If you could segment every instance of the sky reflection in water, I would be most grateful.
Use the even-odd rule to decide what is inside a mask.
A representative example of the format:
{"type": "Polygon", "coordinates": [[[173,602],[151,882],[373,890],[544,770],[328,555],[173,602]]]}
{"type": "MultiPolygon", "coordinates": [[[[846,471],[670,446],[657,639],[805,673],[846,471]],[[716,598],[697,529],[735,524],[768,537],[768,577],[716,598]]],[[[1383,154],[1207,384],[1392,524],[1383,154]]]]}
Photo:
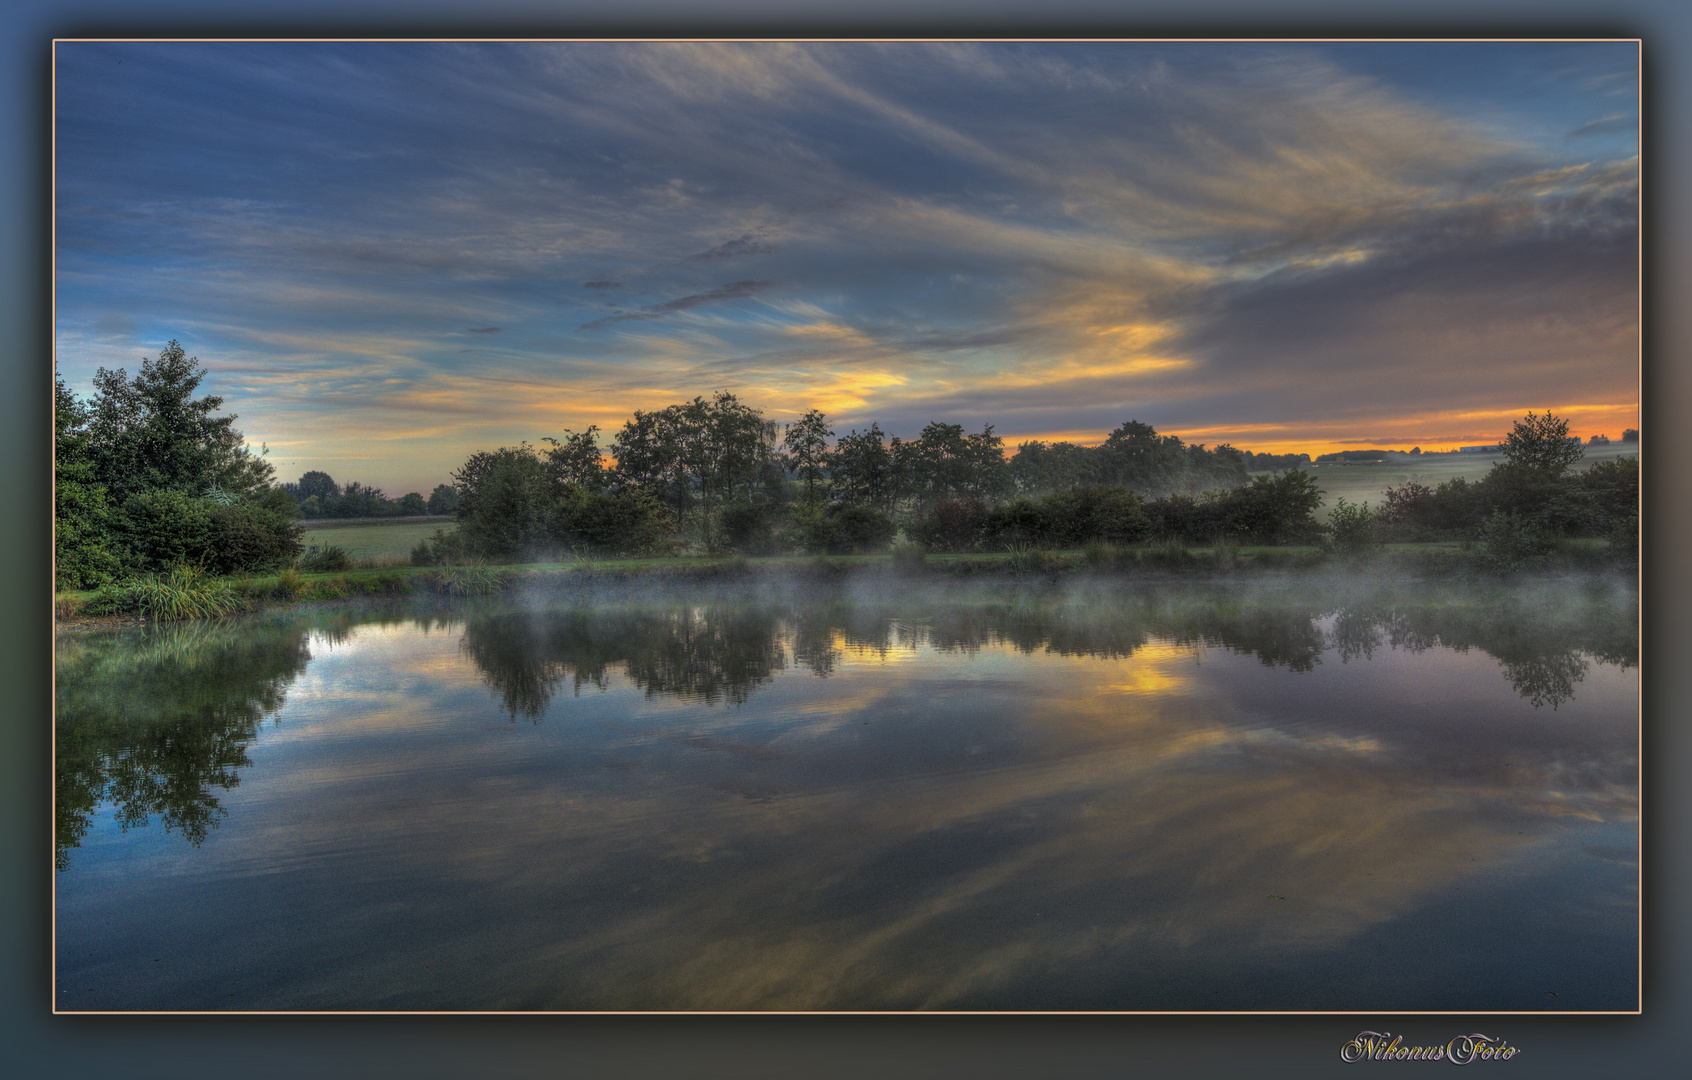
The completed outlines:
{"type": "Polygon", "coordinates": [[[60,642],[58,984],[60,1008],[1161,1009],[1633,1009],[1636,1004],[1637,652],[1634,596],[1595,588],[1489,595],[1167,587],[1089,596],[709,596],[698,602],[592,603],[266,620],[60,642]]]}

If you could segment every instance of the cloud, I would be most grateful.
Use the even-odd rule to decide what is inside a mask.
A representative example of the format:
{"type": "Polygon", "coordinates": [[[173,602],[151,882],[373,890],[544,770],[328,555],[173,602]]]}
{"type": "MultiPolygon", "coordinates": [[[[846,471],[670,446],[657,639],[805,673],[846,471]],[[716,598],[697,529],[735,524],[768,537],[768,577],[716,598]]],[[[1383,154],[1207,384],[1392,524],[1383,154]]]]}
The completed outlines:
{"type": "Polygon", "coordinates": [[[687,256],[691,260],[703,260],[775,253],[777,249],[756,239],[755,234],[747,233],[736,239],[728,241],[708,250],[687,256]]]}
{"type": "Polygon", "coordinates": [[[596,280],[582,283],[584,288],[595,290],[611,290],[620,289],[624,286],[620,282],[605,280],[596,280]]]}
{"type": "Polygon", "coordinates": [[[486,327],[468,329],[468,333],[487,335],[490,334],[497,334],[501,332],[501,328],[497,326],[490,326],[486,327]]]}
{"type": "Polygon", "coordinates": [[[710,304],[746,298],[774,283],[768,281],[743,280],[731,283],[704,293],[692,294],[661,303],[644,306],[636,312],[623,312],[581,325],[577,330],[592,330],[624,321],[657,319],[668,313],[689,310],[710,304]]]}

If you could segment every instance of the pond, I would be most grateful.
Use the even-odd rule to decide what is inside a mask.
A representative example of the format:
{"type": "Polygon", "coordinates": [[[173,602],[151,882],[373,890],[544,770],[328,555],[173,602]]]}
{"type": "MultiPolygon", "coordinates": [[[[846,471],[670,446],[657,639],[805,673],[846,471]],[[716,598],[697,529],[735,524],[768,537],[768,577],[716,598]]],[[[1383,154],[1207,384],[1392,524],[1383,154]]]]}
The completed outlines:
{"type": "Polygon", "coordinates": [[[1638,598],[1631,587],[1600,580],[1512,588],[1334,583],[957,588],[750,585],[572,594],[436,607],[348,609],[60,637],[57,656],[55,996],[60,1010],[1631,1010],[1638,1008],[1638,598]]]}

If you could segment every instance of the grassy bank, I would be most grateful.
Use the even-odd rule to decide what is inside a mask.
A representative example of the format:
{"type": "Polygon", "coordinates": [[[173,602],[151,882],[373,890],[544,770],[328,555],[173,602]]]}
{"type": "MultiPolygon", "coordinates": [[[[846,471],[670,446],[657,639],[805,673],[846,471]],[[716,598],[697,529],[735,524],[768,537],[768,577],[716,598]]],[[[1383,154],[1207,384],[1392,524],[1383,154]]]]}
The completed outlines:
{"type": "Polygon", "coordinates": [[[337,522],[318,519],[307,523],[301,538],[307,549],[332,545],[343,549],[354,559],[406,561],[417,544],[441,529],[452,531],[455,526],[452,517],[412,518],[373,521],[368,519],[337,522]]]}
{"type": "MultiPolygon", "coordinates": [[[[1504,576],[1498,564],[1475,546],[1456,543],[1391,544],[1356,554],[1331,553],[1312,547],[1180,546],[1115,547],[1099,544],[1076,550],[951,554],[898,553],[856,556],[719,557],[598,559],[564,562],[444,567],[371,566],[326,573],[304,573],[291,568],[272,575],[215,578],[181,571],[95,591],[58,593],[55,611],[61,622],[118,621],[166,621],[285,606],[384,597],[455,597],[616,582],[785,578],[838,580],[850,577],[935,580],[989,578],[1049,580],[1095,576],[1188,579],[1359,572],[1382,578],[1416,579],[1493,578],[1504,576]]],[[[1566,541],[1556,553],[1513,569],[1517,573],[1586,573],[1618,569],[1604,541],[1566,541]]]]}

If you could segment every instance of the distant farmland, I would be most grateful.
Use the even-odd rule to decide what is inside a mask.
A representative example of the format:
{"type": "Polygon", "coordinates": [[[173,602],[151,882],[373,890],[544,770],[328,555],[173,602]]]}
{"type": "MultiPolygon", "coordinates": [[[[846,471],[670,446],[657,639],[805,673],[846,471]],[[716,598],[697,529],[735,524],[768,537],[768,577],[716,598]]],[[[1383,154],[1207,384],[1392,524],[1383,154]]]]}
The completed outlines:
{"type": "MultiPolygon", "coordinates": [[[[1349,503],[1367,502],[1372,506],[1380,506],[1384,489],[1399,486],[1412,479],[1431,488],[1458,476],[1477,481],[1503,460],[1501,452],[1485,453],[1438,454],[1413,457],[1397,453],[1382,464],[1323,464],[1310,468],[1324,494],[1323,508],[1332,507],[1341,496],[1349,503]]],[[[1588,447],[1575,468],[1579,470],[1593,463],[1638,455],[1638,443],[1613,442],[1607,446],[1588,447]]]]}

